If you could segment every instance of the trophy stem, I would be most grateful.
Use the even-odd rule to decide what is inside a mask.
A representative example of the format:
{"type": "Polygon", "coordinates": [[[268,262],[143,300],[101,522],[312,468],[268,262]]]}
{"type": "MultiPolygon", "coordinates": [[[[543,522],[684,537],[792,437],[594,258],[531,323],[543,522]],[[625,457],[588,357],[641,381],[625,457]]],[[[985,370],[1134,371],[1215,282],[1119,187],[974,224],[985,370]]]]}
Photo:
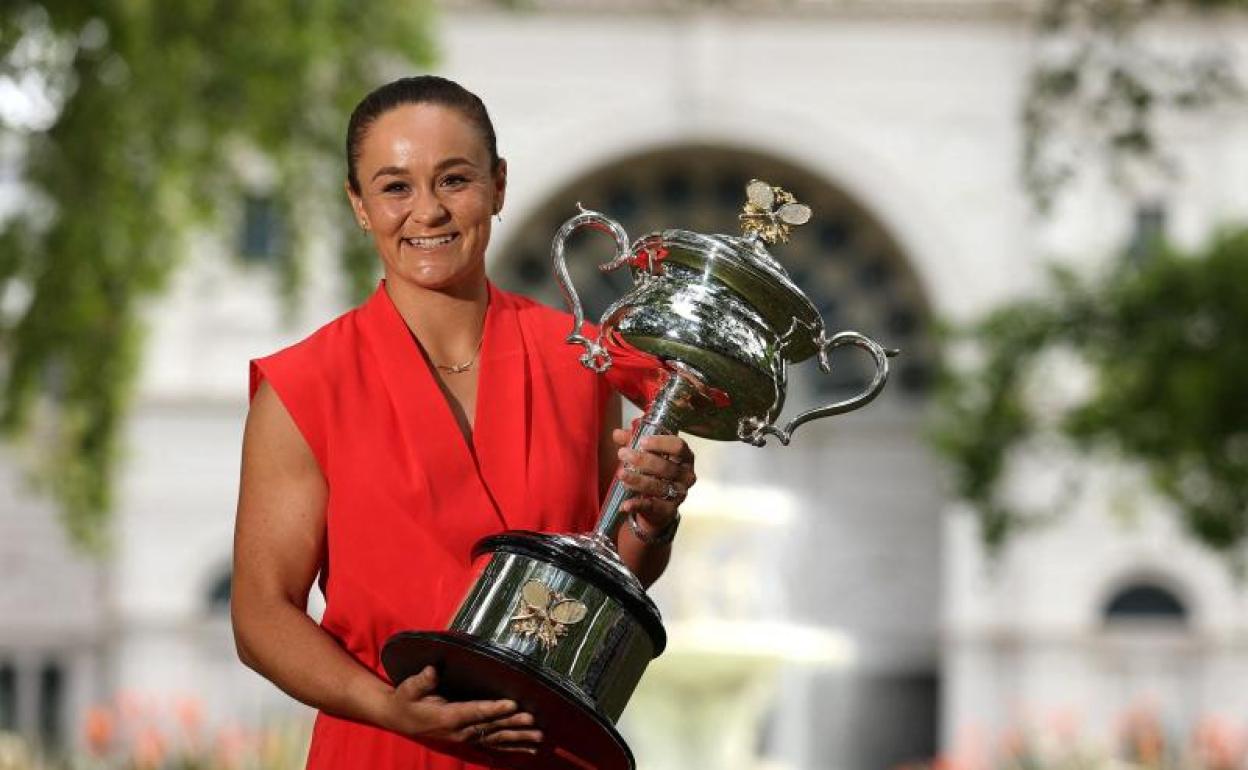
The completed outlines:
{"type": "MultiPolygon", "coordinates": [[[[669,370],[666,381],[641,419],[630,440],[630,448],[636,449],[642,439],[652,435],[677,433],[682,422],[683,412],[687,410],[691,398],[696,392],[696,387],[684,374],[669,370]]],[[[620,524],[621,515],[620,506],[634,495],[618,478],[612,482],[601,509],[599,520],[593,534],[594,538],[614,549],[614,536],[620,524]]]]}

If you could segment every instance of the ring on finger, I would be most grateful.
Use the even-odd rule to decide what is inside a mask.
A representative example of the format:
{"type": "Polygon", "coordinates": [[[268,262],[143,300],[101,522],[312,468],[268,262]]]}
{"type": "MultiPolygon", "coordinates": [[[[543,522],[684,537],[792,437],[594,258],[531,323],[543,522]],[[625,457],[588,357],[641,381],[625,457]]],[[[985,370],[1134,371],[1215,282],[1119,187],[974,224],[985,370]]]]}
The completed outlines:
{"type": "Polygon", "coordinates": [[[682,490],[676,482],[672,481],[668,481],[662,496],[664,500],[671,501],[677,501],[681,496],[682,490]]]}
{"type": "Polygon", "coordinates": [[[479,724],[475,726],[475,741],[479,743],[484,742],[484,741],[488,734],[486,728],[482,725],[479,724]]]}

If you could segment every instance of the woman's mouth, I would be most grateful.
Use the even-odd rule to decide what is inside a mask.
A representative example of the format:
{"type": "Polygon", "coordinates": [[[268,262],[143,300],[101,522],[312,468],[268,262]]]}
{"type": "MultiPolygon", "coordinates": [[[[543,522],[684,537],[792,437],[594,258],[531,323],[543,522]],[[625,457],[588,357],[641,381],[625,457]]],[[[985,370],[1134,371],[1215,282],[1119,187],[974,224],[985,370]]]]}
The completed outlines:
{"type": "Polygon", "coordinates": [[[415,248],[422,249],[434,249],[449,244],[458,238],[459,233],[451,233],[443,235],[424,237],[419,237],[405,238],[404,242],[415,248]]]}

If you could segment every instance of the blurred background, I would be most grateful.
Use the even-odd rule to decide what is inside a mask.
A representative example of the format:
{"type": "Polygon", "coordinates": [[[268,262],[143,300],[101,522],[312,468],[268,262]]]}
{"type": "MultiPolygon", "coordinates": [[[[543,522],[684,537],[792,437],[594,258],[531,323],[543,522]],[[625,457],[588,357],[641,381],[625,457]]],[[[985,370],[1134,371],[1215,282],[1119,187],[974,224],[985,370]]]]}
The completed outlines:
{"type": "MultiPolygon", "coordinates": [[[[803,427],[789,447],[697,443],[700,482],[690,495],[672,569],[655,587],[672,642],[651,668],[620,724],[642,767],[725,770],[1062,767],[1240,768],[1248,764],[1248,619],[1244,540],[1248,513],[1248,141],[1248,4],[1237,0],[449,0],[439,3],[327,0],[5,0],[0,17],[0,418],[8,439],[0,448],[0,768],[301,768],[311,714],[237,662],[229,625],[231,539],[249,360],[293,343],[352,305],[376,282],[375,258],[347,215],[340,148],[350,107],[372,87],[397,75],[434,71],[462,82],[488,104],[510,172],[507,205],[489,248],[496,283],[559,305],[548,265],[550,239],[578,201],[618,219],[633,237],[663,227],[732,233],[751,177],[782,185],[815,210],[814,220],[772,251],[836,330],[854,328],[902,351],[885,394],[864,411],[803,427]]],[[[860,388],[867,362],[847,357],[828,376],[809,363],[790,371],[790,412],[860,388]]],[[[587,235],[568,250],[578,288],[595,315],[625,290],[627,277],[597,275],[608,245],[587,235]]]]}

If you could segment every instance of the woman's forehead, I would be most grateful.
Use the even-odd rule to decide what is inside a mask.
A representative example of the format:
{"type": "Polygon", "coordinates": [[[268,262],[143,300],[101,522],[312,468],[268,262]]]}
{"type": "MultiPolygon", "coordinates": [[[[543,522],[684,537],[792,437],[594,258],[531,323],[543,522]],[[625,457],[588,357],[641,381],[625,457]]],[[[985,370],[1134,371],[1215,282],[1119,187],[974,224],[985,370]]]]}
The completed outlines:
{"type": "Polygon", "coordinates": [[[362,166],[400,166],[439,165],[450,159],[459,158],[478,165],[488,164],[488,154],[481,133],[468,117],[455,108],[432,104],[407,104],[392,109],[379,116],[368,129],[362,142],[360,161],[362,166]]]}

